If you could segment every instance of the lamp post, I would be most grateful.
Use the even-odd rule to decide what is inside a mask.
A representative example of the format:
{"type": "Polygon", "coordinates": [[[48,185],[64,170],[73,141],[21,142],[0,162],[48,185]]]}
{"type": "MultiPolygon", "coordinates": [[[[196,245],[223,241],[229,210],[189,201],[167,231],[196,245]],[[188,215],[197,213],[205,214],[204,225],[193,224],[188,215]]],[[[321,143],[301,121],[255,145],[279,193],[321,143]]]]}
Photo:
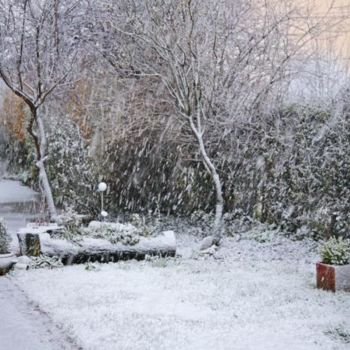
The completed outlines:
{"type": "Polygon", "coordinates": [[[104,193],[107,189],[107,184],[104,182],[100,182],[98,185],[98,192],[100,192],[101,200],[101,209],[100,214],[103,221],[108,215],[108,214],[104,209],[104,193]]]}

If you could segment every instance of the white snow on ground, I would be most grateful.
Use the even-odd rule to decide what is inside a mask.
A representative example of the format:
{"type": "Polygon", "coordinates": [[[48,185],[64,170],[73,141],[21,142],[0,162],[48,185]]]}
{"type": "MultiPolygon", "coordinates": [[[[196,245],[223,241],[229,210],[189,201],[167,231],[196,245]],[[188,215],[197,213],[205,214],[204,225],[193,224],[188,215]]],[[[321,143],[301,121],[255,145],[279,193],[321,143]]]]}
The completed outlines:
{"type": "Polygon", "coordinates": [[[49,317],[30,305],[27,299],[13,284],[7,277],[0,277],[0,350],[70,350],[78,348],[68,340],[65,336],[51,321],[49,317]]]}
{"type": "Polygon", "coordinates": [[[334,350],[349,349],[350,333],[350,295],[346,293],[330,293],[315,289],[314,263],[317,259],[312,242],[292,242],[283,238],[277,238],[268,243],[259,243],[253,240],[243,240],[236,242],[232,239],[226,239],[222,248],[212,257],[190,256],[192,247],[196,246],[192,238],[185,236],[180,239],[182,258],[172,259],[163,259],[141,262],[132,261],[98,266],[96,270],[86,270],[86,265],[73,266],[52,270],[32,270],[28,272],[18,272],[11,278],[40,308],[46,312],[71,336],[85,349],[124,350],[169,349],[268,350],[311,350],[315,349],[334,350]]]}

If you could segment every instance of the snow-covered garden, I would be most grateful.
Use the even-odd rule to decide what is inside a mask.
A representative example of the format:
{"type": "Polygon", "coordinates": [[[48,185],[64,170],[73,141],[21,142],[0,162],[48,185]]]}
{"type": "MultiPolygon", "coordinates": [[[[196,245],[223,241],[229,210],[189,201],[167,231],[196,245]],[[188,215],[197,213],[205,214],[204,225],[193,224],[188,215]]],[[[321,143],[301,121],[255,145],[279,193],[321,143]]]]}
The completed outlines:
{"type": "Polygon", "coordinates": [[[212,254],[198,254],[199,244],[191,235],[178,235],[178,256],[174,258],[150,258],[143,262],[131,261],[106,264],[92,263],[52,269],[32,269],[28,271],[16,270],[9,278],[42,310],[83,349],[184,349],[224,349],[231,350],[276,349],[311,350],[315,349],[334,350],[348,349],[350,341],[350,298],[348,293],[342,292],[333,293],[317,290],[315,286],[315,262],[319,260],[316,243],[312,241],[292,241],[282,236],[271,234],[266,242],[256,241],[265,233],[253,231],[242,235],[240,240],[233,238],[224,239],[222,247],[212,254]]]}
{"type": "Polygon", "coordinates": [[[338,40],[350,26],[350,5],[341,0],[324,1],[254,0],[185,0],[0,0],[0,321],[0,350],[17,350],[93,350],[162,349],[275,350],[346,350],[350,344],[350,62],[338,40]]]}
{"type": "MultiPolygon", "coordinates": [[[[238,218],[234,215],[225,214],[225,222],[229,235],[222,238],[220,245],[205,246],[203,238],[210,232],[211,215],[199,212],[188,220],[174,217],[142,218],[136,214],[132,216],[132,223],[114,224],[92,222],[91,228],[86,227],[74,235],[56,224],[47,226],[31,224],[20,229],[12,227],[12,250],[20,254],[15,232],[28,232],[39,235],[42,255],[37,257],[18,257],[17,263],[5,278],[12,287],[12,296],[6,300],[16,305],[26,299],[30,306],[25,320],[37,328],[38,338],[48,339],[46,327],[33,321],[35,311],[44,315],[54,340],[44,340],[54,349],[117,349],[257,349],[347,349],[350,342],[350,294],[341,290],[334,293],[316,288],[316,262],[320,261],[320,248],[323,244],[305,235],[297,237],[279,229],[276,225],[262,224],[248,217],[238,218]],[[73,259],[63,260],[64,253],[74,254],[89,242],[87,253],[99,248],[90,258],[105,257],[105,250],[118,247],[141,249],[143,240],[153,238],[156,245],[165,244],[165,248],[176,246],[176,257],[145,255],[143,260],[132,260],[104,263],[90,261],[76,265],[63,266],[62,262],[71,263],[73,259]],[[57,332],[65,336],[58,343],[57,332]],[[54,246],[56,254],[50,253],[54,246]]],[[[5,313],[9,323],[16,325],[18,315],[5,313]]],[[[333,252],[334,243],[326,252],[328,257],[338,258],[342,255],[333,252]]],[[[66,227],[72,231],[73,225],[66,219],[66,227]]],[[[0,330],[0,340],[5,336],[0,330]]],[[[348,255],[341,256],[348,260],[348,255]]],[[[16,334],[14,329],[9,334],[16,334]]]]}

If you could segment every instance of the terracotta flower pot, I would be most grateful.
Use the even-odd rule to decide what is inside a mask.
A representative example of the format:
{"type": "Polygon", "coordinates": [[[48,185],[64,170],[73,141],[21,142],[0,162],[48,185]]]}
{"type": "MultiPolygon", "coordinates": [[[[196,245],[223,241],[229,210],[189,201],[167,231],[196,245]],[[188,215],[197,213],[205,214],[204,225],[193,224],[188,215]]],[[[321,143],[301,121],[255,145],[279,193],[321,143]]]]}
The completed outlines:
{"type": "Polygon", "coordinates": [[[335,292],[341,290],[350,292],[350,264],[341,266],[337,265],[331,265],[320,262],[316,264],[316,270],[317,288],[331,291],[335,292]]]}
{"type": "Polygon", "coordinates": [[[8,254],[0,254],[0,276],[5,275],[12,267],[16,262],[16,258],[14,254],[10,253],[6,253],[8,254]]]}

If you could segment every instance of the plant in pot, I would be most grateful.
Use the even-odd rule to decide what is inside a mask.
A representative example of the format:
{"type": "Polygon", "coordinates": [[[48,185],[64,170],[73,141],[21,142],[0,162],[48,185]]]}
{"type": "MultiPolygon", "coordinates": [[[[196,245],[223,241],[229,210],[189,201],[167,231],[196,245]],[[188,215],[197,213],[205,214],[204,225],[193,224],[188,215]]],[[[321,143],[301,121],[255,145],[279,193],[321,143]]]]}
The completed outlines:
{"type": "Polygon", "coordinates": [[[14,255],[9,251],[9,247],[10,237],[8,236],[6,228],[2,222],[0,220],[0,276],[6,274],[9,270],[14,264],[14,255]]]}
{"type": "Polygon", "coordinates": [[[322,261],[316,264],[316,268],[317,288],[333,291],[333,292],[341,290],[350,291],[350,241],[341,237],[332,237],[321,246],[320,253],[322,261]]]}

